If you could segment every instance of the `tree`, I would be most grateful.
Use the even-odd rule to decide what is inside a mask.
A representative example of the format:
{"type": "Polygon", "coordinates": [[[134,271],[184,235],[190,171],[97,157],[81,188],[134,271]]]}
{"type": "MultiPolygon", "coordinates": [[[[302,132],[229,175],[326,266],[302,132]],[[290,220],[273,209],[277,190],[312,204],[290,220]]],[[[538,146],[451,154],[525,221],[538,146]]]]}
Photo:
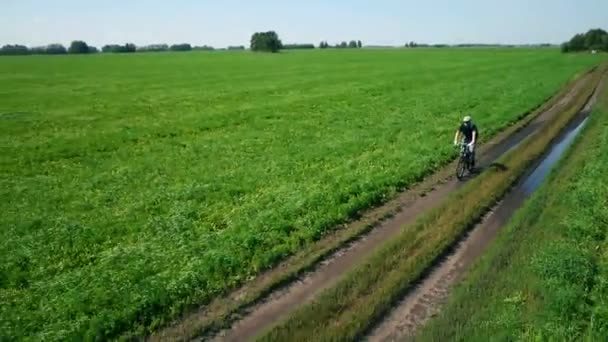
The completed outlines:
{"type": "Polygon", "coordinates": [[[66,48],[63,45],[59,44],[51,44],[46,47],[46,54],[57,55],[62,54],[66,54],[67,52],[66,48]]]}
{"type": "Polygon", "coordinates": [[[82,41],[72,41],[72,42],[68,50],[69,54],[85,54],[89,53],[89,48],[86,42],[82,41]]]}
{"type": "Polygon", "coordinates": [[[0,55],[25,55],[29,54],[29,51],[27,47],[22,45],[4,45],[0,50],[0,55]]]}
{"type": "Polygon", "coordinates": [[[46,54],[46,47],[44,46],[40,46],[36,47],[29,48],[30,54],[46,54]]]}
{"type": "Polygon", "coordinates": [[[145,46],[139,47],[137,49],[138,52],[160,52],[169,51],[169,46],[166,44],[153,44],[145,46]]]}
{"type": "Polygon", "coordinates": [[[128,43],[123,46],[114,44],[108,45],[106,45],[102,47],[102,52],[107,53],[129,53],[136,52],[137,49],[135,45],[131,43],[128,43]]]}
{"type": "Polygon", "coordinates": [[[285,44],[284,46],[283,44],[283,49],[289,50],[304,49],[315,49],[315,48],[314,44],[285,44]]]}
{"type": "Polygon", "coordinates": [[[270,52],[275,53],[282,49],[282,43],[277,33],[273,31],[266,32],[258,32],[254,33],[252,37],[250,42],[250,46],[252,51],[261,52],[270,52]]]}
{"type": "Polygon", "coordinates": [[[230,46],[226,49],[229,50],[245,50],[245,46],[230,46]]]}
{"type": "Polygon", "coordinates": [[[357,41],[351,40],[348,45],[349,48],[357,48],[358,46],[358,45],[357,41]]]}
{"type": "Polygon", "coordinates": [[[71,54],[85,54],[89,52],[89,48],[87,43],[83,41],[78,40],[76,41],[72,41],[69,47],[68,48],[67,52],[71,54]]]}
{"type": "Polygon", "coordinates": [[[585,47],[588,49],[601,49],[602,47],[602,38],[607,35],[607,32],[601,29],[590,29],[585,35],[585,47]]]}
{"type": "Polygon", "coordinates": [[[94,54],[99,52],[98,48],[94,46],[88,46],[88,53],[90,54],[94,54]]]}
{"type": "Polygon", "coordinates": [[[115,51],[118,47],[118,45],[107,44],[102,47],[102,53],[110,53],[115,51]]]}
{"type": "Polygon", "coordinates": [[[192,49],[191,45],[186,43],[182,43],[184,44],[176,44],[170,46],[172,47],[168,48],[172,51],[191,51],[192,49]]]}
{"type": "Polygon", "coordinates": [[[361,40],[358,40],[357,42],[357,46],[358,48],[362,48],[362,44],[361,40]]]}
{"type": "Polygon", "coordinates": [[[562,44],[561,48],[562,52],[575,52],[593,50],[602,50],[608,52],[608,32],[601,29],[590,29],[586,34],[579,33],[574,36],[567,42],[562,44]]]}
{"type": "Polygon", "coordinates": [[[137,48],[135,44],[131,43],[126,43],[125,46],[124,52],[129,53],[131,53],[136,52],[137,48]]]}
{"type": "Polygon", "coordinates": [[[193,50],[204,51],[214,51],[215,49],[215,48],[211,46],[204,45],[202,46],[196,46],[192,48],[193,50]]]}
{"type": "Polygon", "coordinates": [[[585,49],[585,36],[582,34],[576,34],[571,40],[569,44],[569,50],[572,51],[581,51],[585,49]]]}

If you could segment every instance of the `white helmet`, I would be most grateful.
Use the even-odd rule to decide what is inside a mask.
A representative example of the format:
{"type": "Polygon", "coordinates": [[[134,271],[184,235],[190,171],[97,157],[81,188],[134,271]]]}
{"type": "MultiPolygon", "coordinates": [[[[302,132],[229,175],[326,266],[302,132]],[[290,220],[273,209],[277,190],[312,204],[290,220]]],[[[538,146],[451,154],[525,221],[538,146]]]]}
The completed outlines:
{"type": "Polygon", "coordinates": [[[466,116],[463,118],[463,122],[468,123],[469,121],[470,123],[472,119],[471,116],[466,116]]]}

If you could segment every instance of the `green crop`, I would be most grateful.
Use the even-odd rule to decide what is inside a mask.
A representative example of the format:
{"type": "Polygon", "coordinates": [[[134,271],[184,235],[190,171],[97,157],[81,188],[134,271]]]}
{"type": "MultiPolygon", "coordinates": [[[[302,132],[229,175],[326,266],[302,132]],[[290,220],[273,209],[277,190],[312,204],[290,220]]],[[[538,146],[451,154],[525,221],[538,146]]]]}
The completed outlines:
{"type": "Polygon", "coordinates": [[[561,54],[553,49],[396,50],[319,51],[275,54],[209,53],[6,57],[0,59],[0,196],[0,258],[0,339],[58,340],[115,336],[123,332],[154,328],[193,305],[204,304],[321,237],[362,210],[379,203],[451,160],[455,152],[450,144],[457,124],[464,113],[475,117],[483,138],[493,135],[554,94],[563,84],[599,61],[601,56],[561,54]]]}

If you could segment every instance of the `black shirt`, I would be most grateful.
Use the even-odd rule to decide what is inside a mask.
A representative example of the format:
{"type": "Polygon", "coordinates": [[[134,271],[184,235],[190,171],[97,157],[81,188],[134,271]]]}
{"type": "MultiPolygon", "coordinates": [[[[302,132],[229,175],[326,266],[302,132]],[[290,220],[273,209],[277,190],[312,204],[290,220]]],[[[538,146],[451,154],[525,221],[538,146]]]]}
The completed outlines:
{"type": "Polygon", "coordinates": [[[468,122],[470,123],[463,123],[460,127],[459,131],[465,136],[465,141],[470,143],[473,139],[473,132],[477,133],[476,134],[476,139],[478,136],[478,132],[477,128],[475,124],[468,122]]]}

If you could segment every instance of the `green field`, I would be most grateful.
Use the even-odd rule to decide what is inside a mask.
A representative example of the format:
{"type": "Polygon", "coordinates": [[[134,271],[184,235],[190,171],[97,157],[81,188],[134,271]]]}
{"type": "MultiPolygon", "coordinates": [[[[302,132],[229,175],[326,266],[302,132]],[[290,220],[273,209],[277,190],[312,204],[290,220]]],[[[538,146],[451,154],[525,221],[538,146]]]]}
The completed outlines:
{"type": "Polygon", "coordinates": [[[608,334],[608,188],[606,182],[608,171],[608,88],[606,88],[598,108],[593,114],[575,145],[549,179],[519,212],[502,233],[488,255],[484,257],[464,283],[458,288],[441,316],[429,324],[421,336],[421,340],[438,341],[456,340],[469,341],[512,341],[516,340],[537,341],[605,341],[608,334]]]}
{"type": "Polygon", "coordinates": [[[451,141],[455,127],[464,113],[474,116],[485,138],[499,131],[548,98],[573,77],[600,61],[600,55],[563,55],[552,49],[420,50],[301,51],[274,55],[239,53],[208,53],[8,57],[0,59],[1,184],[0,277],[0,337],[59,340],[87,336],[114,336],[123,331],[157,324],[188,306],[207,302],[320,237],[360,210],[379,203],[454,157],[451,141]]]}
{"type": "Polygon", "coordinates": [[[494,162],[502,167],[490,167],[441,200],[431,209],[418,216],[415,222],[403,225],[398,233],[340,279],[337,283],[321,293],[310,304],[302,305],[285,319],[260,336],[260,341],[307,341],[312,339],[320,341],[350,341],[361,340],[370,329],[387,314],[409,289],[413,288],[427,270],[477,222],[483,219],[484,215],[499,202],[521,175],[550,145],[552,140],[571,120],[587,101],[605,68],[601,66],[590,75],[593,79],[560,107],[559,114],[535,134],[529,135],[516,146],[494,162]]]}

